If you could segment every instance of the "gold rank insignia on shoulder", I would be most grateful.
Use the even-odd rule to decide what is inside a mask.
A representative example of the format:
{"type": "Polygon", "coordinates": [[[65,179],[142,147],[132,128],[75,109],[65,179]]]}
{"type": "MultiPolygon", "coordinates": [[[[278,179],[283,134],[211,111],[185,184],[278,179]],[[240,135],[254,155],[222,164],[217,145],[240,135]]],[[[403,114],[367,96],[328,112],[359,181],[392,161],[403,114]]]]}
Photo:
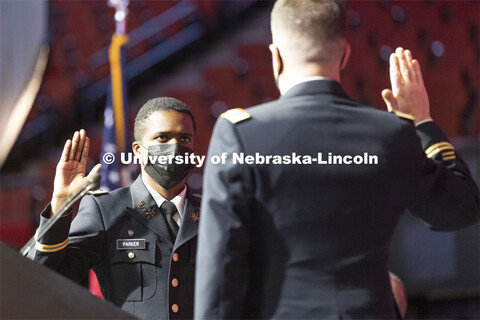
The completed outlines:
{"type": "Polygon", "coordinates": [[[107,190],[99,189],[98,190],[94,190],[88,191],[88,194],[95,195],[95,196],[100,195],[108,194],[108,191],[107,190]]]}
{"type": "Polygon", "coordinates": [[[409,121],[413,121],[416,119],[413,116],[407,113],[401,112],[402,111],[393,110],[392,113],[393,113],[398,117],[404,119],[411,120],[409,121]]]}
{"type": "Polygon", "coordinates": [[[248,112],[241,108],[235,108],[229,110],[225,112],[220,115],[220,118],[224,118],[234,124],[245,120],[250,118],[251,116],[248,112]]]}

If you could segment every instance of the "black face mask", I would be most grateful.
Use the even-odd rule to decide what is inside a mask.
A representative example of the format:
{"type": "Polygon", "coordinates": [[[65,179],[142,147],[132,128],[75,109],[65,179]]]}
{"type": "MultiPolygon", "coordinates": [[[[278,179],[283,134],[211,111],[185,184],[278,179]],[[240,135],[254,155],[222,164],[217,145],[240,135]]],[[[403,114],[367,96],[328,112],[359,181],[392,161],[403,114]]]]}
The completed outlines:
{"type": "Polygon", "coordinates": [[[154,181],[167,190],[172,188],[179,184],[193,167],[195,164],[177,164],[174,158],[170,161],[161,161],[167,163],[160,163],[157,161],[158,157],[173,157],[178,155],[182,156],[183,160],[194,151],[176,143],[171,144],[163,144],[153,145],[148,147],[148,158],[147,163],[144,168],[145,171],[154,181]],[[152,164],[151,160],[155,160],[152,164]],[[156,159],[149,159],[154,157],[156,159]]]}

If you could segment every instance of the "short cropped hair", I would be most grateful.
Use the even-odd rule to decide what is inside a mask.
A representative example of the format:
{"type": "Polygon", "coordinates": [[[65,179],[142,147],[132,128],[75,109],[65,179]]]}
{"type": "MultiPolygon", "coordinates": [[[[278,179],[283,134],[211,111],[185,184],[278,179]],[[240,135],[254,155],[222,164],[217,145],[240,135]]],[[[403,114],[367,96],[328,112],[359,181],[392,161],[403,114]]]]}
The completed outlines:
{"type": "MultiPolygon", "coordinates": [[[[337,42],[345,39],[346,21],[345,15],[341,5],[338,1],[332,0],[277,0],[271,13],[271,26],[275,43],[275,34],[277,34],[288,42],[289,46],[297,51],[312,50],[312,59],[315,60],[315,51],[319,51],[319,48],[328,43],[337,42]]],[[[308,55],[308,52],[303,53],[308,55]]]]}
{"type": "Polygon", "coordinates": [[[135,119],[134,126],[134,137],[136,141],[141,141],[145,132],[145,124],[148,117],[153,113],[159,111],[173,111],[186,114],[191,118],[193,125],[194,131],[196,131],[196,126],[194,117],[187,105],[179,100],[169,97],[159,97],[152,99],[148,100],[141,108],[137,114],[135,119]]]}

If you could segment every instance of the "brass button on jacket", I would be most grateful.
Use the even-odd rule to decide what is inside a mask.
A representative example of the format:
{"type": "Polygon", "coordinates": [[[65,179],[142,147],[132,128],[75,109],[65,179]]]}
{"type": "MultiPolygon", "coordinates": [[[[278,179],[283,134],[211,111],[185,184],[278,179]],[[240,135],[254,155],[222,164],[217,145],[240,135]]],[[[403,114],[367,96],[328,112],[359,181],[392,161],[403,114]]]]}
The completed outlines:
{"type": "Polygon", "coordinates": [[[171,307],[172,311],[175,313],[177,313],[179,310],[179,306],[177,304],[173,304],[171,307]]]}

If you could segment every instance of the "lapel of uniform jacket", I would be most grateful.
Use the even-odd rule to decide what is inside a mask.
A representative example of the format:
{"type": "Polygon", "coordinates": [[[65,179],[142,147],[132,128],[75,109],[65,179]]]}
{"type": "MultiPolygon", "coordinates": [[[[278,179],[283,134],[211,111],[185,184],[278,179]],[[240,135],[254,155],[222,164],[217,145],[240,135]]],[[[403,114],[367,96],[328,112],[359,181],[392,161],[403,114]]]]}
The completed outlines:
{"type": "Polygon", "coordinates": [[[155,201],[145,186],[140,175],[130,187],[132,199],[132,207],[126,207],[126,212],[135,219],[154,232],[173,243],[172,239],[165,221],[155,201]]]}
{"type": "Polygon", "coordinates": [[[179,247],[188,241],[196,236],[198,232],[198,228],[200,213],[200,200],[190,193],[187,188],[187,196],[185,200],[184,208],[183,213],[182,224],[176,239],[174,247],[174,251],[179,247]]]}

